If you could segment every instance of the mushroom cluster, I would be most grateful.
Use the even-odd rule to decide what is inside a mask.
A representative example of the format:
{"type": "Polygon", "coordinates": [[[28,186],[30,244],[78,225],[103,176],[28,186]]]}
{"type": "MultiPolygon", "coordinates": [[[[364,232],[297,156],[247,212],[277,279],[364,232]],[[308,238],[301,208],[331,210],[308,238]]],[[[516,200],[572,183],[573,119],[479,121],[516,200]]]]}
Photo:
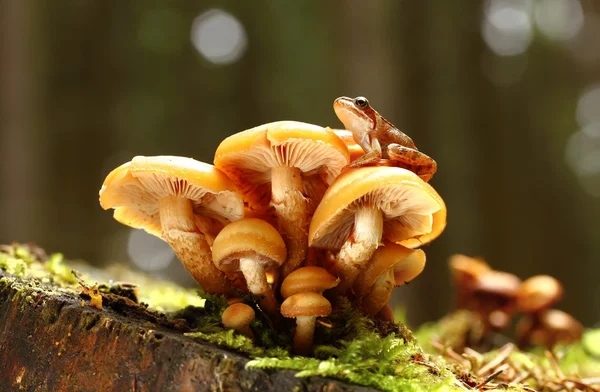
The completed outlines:
{"type": "MultiPolygon", "coordinates": [[[[316,318],[329,315],[336,296],[347,297],[369,316],[391,317],[386,306],[393,288],[407,283],[421,273],[425,265],[425,253],[417,248],[438,237],[446,225],[446,206],[436,190],[412,171],[391,165],[362,167],[343,170],[351,161],[350,146],[353,160],[360,156],[355,143],[342,131],[294,121],[282,121],[266,124],[232,135],[221,142],[216,151],[213,165],[188,158],[172,156],[137,157],[113,170],[106,178],[100,192],[100,204],[105,209],[114,209],[114,218],[122,224],[145,230],[167,242],[185,267],[205,292],[230,298],[254,296],[258,309],[276,324],[287,322],[282,317],[296,319],[294,347],[298,354],[310,354],[316,318]]],[[[248,336],[254,336],[248,326],[256,314],[241,303],[234,303],[223,316],[223,324],[248,336]]]]}
{"type": "Polygon", "coordinates": [[[492,269],[484,260],[463,255],[455,255],[450,258],[449,264],[456,293],[456,308],[472,310],[480,320],[482,332],[478,335],[480,341],[469,343],[478,345],[492,333],[506,330],[510,327],[513,316],[521,315],[515,329],[516,339],[520,347],[533,346],[542,346],[551,347],[559,343],[567,343],[579,340],[583,332],[583,327],[579,322],[567,313],[551,308],[563,298],[564,290],[562,284],[556,279],[547,275],[537,275],[522,281],[515,275],[492,269]]]}

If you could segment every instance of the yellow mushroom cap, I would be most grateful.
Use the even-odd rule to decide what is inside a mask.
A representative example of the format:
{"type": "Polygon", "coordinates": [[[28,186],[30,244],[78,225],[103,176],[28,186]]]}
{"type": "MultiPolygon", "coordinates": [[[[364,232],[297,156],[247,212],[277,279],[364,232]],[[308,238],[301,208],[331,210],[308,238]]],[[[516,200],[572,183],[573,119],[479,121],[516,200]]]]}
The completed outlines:
{"type": "Polygon", "coordinates": [[[354,140],[352,132],[344,129],[334,129],[335,134],[343,140],[347,147],[350,155],[350,160],[351,162],[357,159],[365,154],[364,150],[354,140]]]}
{"type": "Polygon", "coordinates": [[[348,163],[349,155],[346,145],[331,129],[305,123],[292,121],[280,121],[262,125],[233,135],[222,141],[215,154],[214,164],[234,182],[250,203],[261,205],[268,205],[271,193],[270,169],[279,166],[295,167],[302,171],[304,181],[308,183],[306,191],[311,199],[318,196],[319,200],[322,195],[311,195],[311,192],[323,191],[340,172],[343,167],[348,163]],[[319,184],[325,181],[325,185],[319,184]]]}
{"type": "Polygon", "coordinates": [[[222,315],[222,324],[227,328],[233,329],[237,329],[248,325],[254,320],[255,316],[255,312],[250,306],[243,303],[234,303],[225,309],[222,315]]]}
{"type": "Polygon", "coordinates": [[[330,273],[324,268],[316,266],[306,266],[295,270],[285,278],[281,286],[281,295],[284,299],[301,292],[320,292],[335,287],[339,283],[339,279],[330,273]]]}
{"type": "Polygon", "coordinates": [[[445,207],[436,191],[411,171],[396,167],[364,167],[350,170],[340,176],[332,183],[315,212],[309,230],[309,246],[332,250],[339,250],[348,237],[353,226],[355,211],[361,206],[367,205],[380,209],[384,219],[383,239],[402,244],[406,240],[426,238],[428,242],[433,239],[432,232],[435,229],[433,215],[445,207]]]}
{"type": "Polygon", "coordinates": [[[547,275],[537,275],[525,280],[520,287],[517,297],[517,306],[522,312],[529,313],[534,313],[551,307],[561,299],[564,293],[563,285],[556,279],[547,275]]]}
{"type": "Polygon", "coordinates": [[[313,292],[305,292],[292,295],[283,302],[280,309],[282,315],[288,318],[312,316],[317,317],[323,317],[329,315],[332,310],[331,303],[324,297],[321,294],[313,292]]]}
{"type": "Polygon", "coordinates": [[[261,263],[264,269],[271,269],[279,267],[286,260],[287,252],[285,244],[280,234],[275,228],[265,221],[255,218],[246,218],[229,224],[223,228],[214,241],[212,250],[213,260],[218,268],[226,272],[234,272],[239,270],[239,259],[243,257],[252,257],[257,262],[261,263]]]}
{"type": "Polygon", "coordinates": [[[227,177],[213,166],[190,158],[171,156],[154,156],[150,157],[138,156],[116,168],[107,176],[99,193],[101,206],[105,209],[115,208],[114,218],[121,223],[136,228],[140,228],[160,238],[162,234],[159,210],[159,202],[162,198],[175,195],[192,201],[195,213],[206,216],[220,223],[226,223],[243,217],[243,202],[234,185],[227,177]]]}
{"type": "Polygon", "coordinates": [[[432,227],[430,232],[428,233],[404,240],[399,243],[402,245],[411,248],[417,248],[423,245],[431,242],[440,236],[445,229],[447,222],[447,209],[444,201],[429,183],[424,183],[425,188],[430,188],[432,195],[436,196],[438,201],[443,206],[432,215],[432,227]]]}
{"type": "Polygon", "coordinates": [[[416,249],[411,254],[394,265],[394,275],[396,286],[400,286],[410,282],[422,273],[426,264],[426,255],[424,251],[420,249],[416,249]]]}
{"type": "Polygon", "coordinates": [[[367,266],[358,276],[354,283],[353,288],[354,292],[358,297],[362,297],[370,292],[373,285],[379,276],[389,269],[400,263],[414,252],[412,249],[396,244],[392,242],[386,241],[383,246],[380,246],[373,255],[367,266]]]}

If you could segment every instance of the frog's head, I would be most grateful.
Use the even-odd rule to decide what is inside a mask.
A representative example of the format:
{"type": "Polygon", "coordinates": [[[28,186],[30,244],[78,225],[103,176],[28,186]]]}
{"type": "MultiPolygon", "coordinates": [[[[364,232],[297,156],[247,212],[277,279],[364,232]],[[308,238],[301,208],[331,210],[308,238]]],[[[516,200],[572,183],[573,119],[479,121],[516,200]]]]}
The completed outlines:
{"type": "Polygon", "coordinates": [[[376,118],[377,112],[374,111],[366,98],[361,96],[355,98],[343,97],[336,98],[333,105],[336,115],[346,128],[354,133],[361,132],[368,132],[374,129],[376,124],[376,118]]]}

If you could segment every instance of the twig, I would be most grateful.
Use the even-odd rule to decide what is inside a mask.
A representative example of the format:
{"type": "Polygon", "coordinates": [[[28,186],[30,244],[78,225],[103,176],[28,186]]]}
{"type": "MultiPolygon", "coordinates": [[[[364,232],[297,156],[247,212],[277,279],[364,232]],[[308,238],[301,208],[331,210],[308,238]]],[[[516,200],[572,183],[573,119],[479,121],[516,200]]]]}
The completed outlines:
{"type": "Polygon", "coordinates": [[[498,368],[498,369],[488,376],[481,382],[474,387],[474,389],[480,389],[494,379],[505,370],[509,367],[506,363],[498,368]]]}
{"type": "Polygon", "coordinates": [[[515,347],[512,343],[508,343],[502,347],[499,351],[498,355],[493,359],[481,368],[477,373],[478,376],[482,376],[498,366],[504,362],[508,357],[515,347]]]}

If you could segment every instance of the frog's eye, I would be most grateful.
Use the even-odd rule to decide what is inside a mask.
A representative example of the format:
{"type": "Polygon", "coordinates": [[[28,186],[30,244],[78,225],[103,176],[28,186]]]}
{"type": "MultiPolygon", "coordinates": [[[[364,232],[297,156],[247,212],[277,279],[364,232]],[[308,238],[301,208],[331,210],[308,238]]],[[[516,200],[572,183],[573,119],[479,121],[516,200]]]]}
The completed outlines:
{"type": "Polygon", "coordinates": [[[356,97],[354,100],[355,104],[359,107],[364,109],[368,107],[369,107],[369,103],[367,99],[364,97],[356,97]]]}

